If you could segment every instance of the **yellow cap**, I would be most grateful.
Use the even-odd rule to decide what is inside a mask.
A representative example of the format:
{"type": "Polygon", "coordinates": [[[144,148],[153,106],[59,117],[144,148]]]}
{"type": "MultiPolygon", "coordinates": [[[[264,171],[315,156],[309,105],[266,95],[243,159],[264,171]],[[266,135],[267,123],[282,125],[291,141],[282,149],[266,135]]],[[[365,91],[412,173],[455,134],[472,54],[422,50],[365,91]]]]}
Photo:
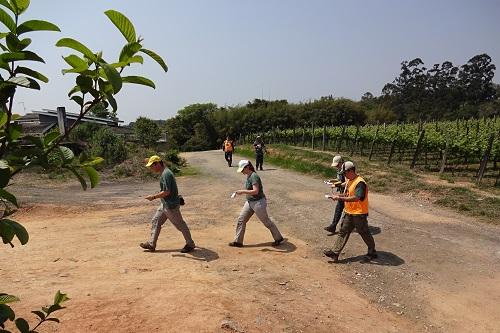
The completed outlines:
{"type": "Polygon", "coordinates": [[[162,161],[161,157],[158,156],[158,155],[154,155],[150,157],[146,165],[146,167],[150,167],[153,163],[157,162],[161,162],[162,161]]]}

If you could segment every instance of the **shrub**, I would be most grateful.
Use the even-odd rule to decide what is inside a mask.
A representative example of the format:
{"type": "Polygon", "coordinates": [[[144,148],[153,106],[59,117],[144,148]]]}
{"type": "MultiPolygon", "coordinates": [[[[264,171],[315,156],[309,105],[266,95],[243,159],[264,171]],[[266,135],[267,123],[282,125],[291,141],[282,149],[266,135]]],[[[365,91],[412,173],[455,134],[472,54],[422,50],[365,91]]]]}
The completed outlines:
{"type": "Polygon", "coordinates": [[[108,128],[103,127],[97,130],[92,137],[90,142],[91,144],[91,151],[92,155],[99,156],[104,158],[106,164],[112,164],[119,163],[123,161],[127,158],[127,151],[124,140],[119,136],[114,133],[108,128]]]}

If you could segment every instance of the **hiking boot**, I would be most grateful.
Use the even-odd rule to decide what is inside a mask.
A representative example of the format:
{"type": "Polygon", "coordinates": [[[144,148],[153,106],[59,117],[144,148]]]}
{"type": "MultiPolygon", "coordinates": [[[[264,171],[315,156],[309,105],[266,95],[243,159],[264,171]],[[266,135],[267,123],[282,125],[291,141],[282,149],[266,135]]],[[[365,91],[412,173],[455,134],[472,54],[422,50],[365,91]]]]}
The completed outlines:
{"type": "Polygon", "coordinates": [[[336,232],[336,226],[328,225],[330,226],[324,227],[324,231],[325,230],[333,234],[337,233],[336,232]]]}
{"type": "Polygon", "coordinates": [[[141,248],[146,249],[144,250],[148,250],[152,252],[156,251],[155,250],[155,246],[154,248],[149,242],[144,242],[146,243],[141,243],[139,244],[141,248]]]}
{"type": "Polygon", "coordinates": [[[331,250],[326,250],[323,252],[325,256],[330,257],[333,261],[334,263],[338,262],[338,257],[340,256],[331,250]]]}
{"type": "Polygon", "coordinates": [[[187,253],[192,252],[195,248],[195,246],[193,245],[187,245],[187,244],[179,251],[182,253],[187,253]]]}
{"type": "Polygon", "coordinates": [[[284,239],[282,236],[280,239],[276,240],[272,243],[272,246],[279,246],[284,240],[284,239]]]}
{"type": "Polygon", "coordinates": [[[243,244],[238,242],[230,242],[228,245],[232,247],[243,247],[243,244]]]}

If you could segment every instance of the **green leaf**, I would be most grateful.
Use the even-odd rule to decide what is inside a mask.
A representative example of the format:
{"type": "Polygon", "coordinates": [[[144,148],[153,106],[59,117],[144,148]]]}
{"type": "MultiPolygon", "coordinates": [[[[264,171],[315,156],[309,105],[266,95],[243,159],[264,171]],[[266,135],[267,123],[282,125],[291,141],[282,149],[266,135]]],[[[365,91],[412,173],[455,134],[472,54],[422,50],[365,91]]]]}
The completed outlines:
{"type": "Polygon", "coordinates": [[[27,88],[39,90],[41,88],[38,82],[30,78],[25,77],[21,76],[17,76],[9,79],[8,82],[11,82],[17,85],[27,88]]]}
{"type": "Polygon", "coordinates": [[[54,305],[60,305],[70,299],[67,295],[68,294],[61,293],[59,289],[56,294],[54,298],[54,305]]]}
{"type": "Polygon", "coordinates": [[[68,165],[63,167],[71,171],[76,177],[80,182],[81,186],[82,186],[83,190],[86,190],[87,189],[87,185],[85,180],[78,172],[74,167],[68,165]]]}
{"type": "Polygon", "coordinates": [[[78,41],[75,40],[71,38],[64,38],[59,40],[56,44],[56,46],[61,47],[65,47],[70,48],[79,52],[89,59],[95,62],[97,59],[96,55],[88,48],[84,45],[78,41]]]}
{"type": "Polygon", "coordinates": [[[17,32],[16,31],[16,24],[15,22],[9,14],[2,9],[0,7],[0,22],[1,22],[13,33],[17,32]]]}
{"type": "Polygon", "coordinates": [[[5,188],[8,184],[10,180],[11,176],[10,168],[7,165],[7,168],[0,168],[0,188],[5,188]]]}
{"type": "Polygon", "coordinates": [[[30,51],[21,51],[19,52],[12,52],[4,53],[0,55],[0,59],[4,62],[19,61],[36,61],[40,62],[45,63],[43,59],[36,54],[30,51]]]}
{"type": "Polygon", "coordinates": [[[40,319],[41,320],[45,320],[46,317],[44,312],[40,311],[30,311],[39,317],[40,319]]]}
{"type": "Polygon", "coordinates": [[[13,295],[4,294],[0,294],[0,304],[5,304],[19,301],[19,298],[13,295]]]}
{"type": "Polygon", "coordinates": [[[7,0],[0,0],[0,5],[1,5],[7,8],[13,13],[15,13],[14,10],[10,4],[7,0]]]}
{"type": "Polygon", "coordinates": [[[83,106],[84,102],[83,98],[80,96],[73,96],[69,99],[75,101],[79,106],[83,106]]]}
{"type": "Polygon", "coordinates": [[[69,97],[74,94],[81,91],[79,86],[76,86],[72,88],[68,94],[68,98],[69,97]]]}
{"type": "Polygon", "coordinates": [[[22,126],[19,124],[11,124],[11,125],[7,134],[9,141],[14,141],[18,139],[22,133],[22,126]]]}
{"type": "Polygon", "coordinates": [[[45,146],[48,146],[57,139],[60,135],[61,134],[57,131],[52,131],[43,137],[43,142],[45,146]]]}
{"type": "Polygon", "coordinates": [[[16,206],[17,207],[19,207],[17,201],[16,197],[15,196],[4,189],[2,188],[0,188],[0,198],[2,198],[10,202],[16,206]]]}
{"type": "Polygon", "coordinates": [[[79,57],[80,56],[74,55],[73,54],[66,57],[63,57],[63,58],[71,67],[76,68],[84,68],[88,69],[88,64],[86,60],[79,57]]]}
{"type": "Polygon", "coordinates": [[[102,63],[101,65],[108,80],[111,84],[113,88],[113,93],[116,94],[121,90],[122,86],[122,79],[120,75],[117,70],[110,65],[108,64],[102,63]]]}
{"type": "Polygon", "coordinates": [[[93,167],[89,166],[88,166],[83,167],[83,168],[87,174],[90,180],[91,184],[91,188],[93,188],[98,185],[100,177],[99,174],[93,167]]]}
{"type": "Polygon", "coordinates": [[[12,7],[15,11],[16,14],[19,15],[23,13],[29,6],[30,4],[30,0],[10,0],[12,7]]]}
{"type": "Polygon", "coordinates": [[[6,32],[4,33],[0,33],[0,40],[5,38],[5,37],[11,33],[12,32],[6,32]]]}
{"type": "Polygon", "coordinates": [[[24,74],[32,77],[46,83],[49,81],[47,77],[46,77],[42,74],[29,68],[19,66],[15,69],[15,73],[18,74],[24,74]]]}
{"type": "Polygon", "coordinates": [[[8,229],[12,230],[13,234],[17,236],[17,237],[23,246],[24,245],[28,242],[29,238],[29,235],[27,231],[22,225],[15,221],[8,219],[1,219],[0,222],[0,232],[2,228],[2,226],[7,226],[7,230],[8,229]]]}
{"type": "Polygon", "coordinates": [[[47,318],[46,321],[50,321],[59,323],[61,321],[57,318],[47,318]]]}
{"type": "Polygon", "coordinates": [[[136,42],[128,42],[122,49],[119,57],[119,61],[122,62],[126,61],[131,57],[135,55],[141,48],[142,46],[140,43],[136,42]]]}
{"type": "Polygon", "coordinates": [[[160,56],[154,52],[150,50],[142,48],[144,49],[139,50],[149,56],[159,64],[163,69],[166,73],[168,70],[168,68],[166,64],[160,56]]]}
{"type": "Polygon", "coordinates": [[[13,239],[15,235],[15,233],[14,228],[3,219],[1,220],[0,221],[0,237],[1,237],[4,244],[6,244],[10,243],[13,239]]]}
{"type": "Polygon", "coordinates": [[[88,160],[87,157],[88,156],[82,155],[80,157],[80,162],[82,166],[92,166],[100,164],[104,162],[104,159],[101,157],[96,157],[91,160],[88,160]]]}
{"type": "Polygon", "coordinates": [[[88,67],[78,67],[80,68],[75,68],[62,70],[62,74],[74,73],[90,76],[94,74],[94,72],[88,70],[88,67]]]}
{"type": "Polygon", "coordinates": [[[12,33],[8,33],[7,37],[6,38],[6,43],[9,50],[9,51],[16,52],[24,50],[26,47],[30,45],[32,40],[29,38],[27,38],[20,40],[19,39],[16,35],[12,33]]]}
{"type": "Polygon", "coordinates": [[[2,110],[0,110],[0,127],[2,127],[6,124],[8,120],[8,116],[6,112],[2,110]]]}
{"type": "Polygon", "coordinates": [[[130,83],[139,84],[151,87],[154,89],[155,87],[155,85],[153,81],[144,77],[138,76],[125,76],[127,77],[122,77],[123,82],[126,83],[130,83]]]}
{"type": "Polygon", "coordinates": [[[124,67],[129,65],[132,63],[138,63],[143,64],[144,61],[142,56],[137,55],[132,57],[131,57],[125,61],[123,61],[116,63],[110,64],[112,67],[117,68],[124,67]]]}
{"type": "Polygon", "coordinates": [[[112,107],[113,111],[117,111],[118,108],[117,103],[115,99],[112,94],[106,94],[106,96],[107,100],[112,107]]]}
{"type": "Polygon", "coordinates": [[[128,42],[132,42],[136,41],[136,36],[135,29],[133,25],[129,19],[124,15],[117,11],[111,10],[107,10],[105,14],[119,30],[128,42]]]}
{"type": "Polygon", "coordinates": [[[61,156],[66,163],[71,162],[74,158],[75,157],[73,152],[72,151],[72,150],[67,147],[63,146],[59,146],[58,148],[61,154],[61,156]]]}
{"type": "Polygon", "coordinates": [[[17,34],[20,35],[27,32],[38,31],[56,31],[60,32],[60,29],[55,25],[49,22],[41,20],[30,20],[25,22],[24,22],[17,27],[17,34]]]}
{"type": "Polygon", "coordinates": [[[0,304],[0,323],[2,323],[7,320],[11,320],[11,321],[15,319],[15,314],[14,312],[8,305],[0,304]]]}
{"type": "Polygon", "coordinates": [[[22,318],[19,318],[15,320],[16,327],[18,328],[21,333],[29,333],[30,329],[29,330],[29,325],[26,320],[22,318]]]}
{"type": "Polygon", "coordinates": [[[81,92],[85,93],[89,91],[89,90],[93,88],[94,81],[90,77],[82,75],[78,75],[76,79],[76,83],[80,88],[81,92]]]}

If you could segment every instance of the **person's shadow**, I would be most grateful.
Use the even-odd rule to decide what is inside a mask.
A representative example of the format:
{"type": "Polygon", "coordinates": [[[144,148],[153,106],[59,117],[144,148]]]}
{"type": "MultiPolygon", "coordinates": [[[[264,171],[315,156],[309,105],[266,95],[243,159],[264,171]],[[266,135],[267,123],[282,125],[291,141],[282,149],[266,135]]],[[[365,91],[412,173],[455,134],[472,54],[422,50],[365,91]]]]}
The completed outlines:
{"type": "Polygon", "coordinates": [[[203,261],[208,262],[213,261],[219,259],[219,257],[218,253],[212,250],[206,248],[200,247],[196,247],[192,252],[186,253],[179,253],[179,250],[158,250],[154,252],[157,253],[168,253],[177,252],[174,254],[172,254],[172,257],[182,257],[199,261],[203,261]]]}
{"type": "Polygon", "coordinates": [[[273,246],[273,242],[269,242],[254,244],[245,245],[242,247],[253,248],[258,247],[262,247],[264,248],[260,251],[267,252],[275,252],[288,253],[293,252],[298,248],[286,238],[285,238],[283,242],[279,245],[277,246],[273,246]]]}
{"type": "MultiPolygon", "coordinates": [[[[346,264],[354,262],[360,262],[365,264],[369,264],[385,266],[399,266],[405,263],[404,259],[403,259],[396,255],[390,252],[382,251],[377,251],[378,257],[374,259],[368,260],[365,255],[361,255],[353,257],[341,259],[337,261],[337,264],[346,264]]],[[[329,260],[328,263],[334,263],[333,261],[329,260]]]]}

